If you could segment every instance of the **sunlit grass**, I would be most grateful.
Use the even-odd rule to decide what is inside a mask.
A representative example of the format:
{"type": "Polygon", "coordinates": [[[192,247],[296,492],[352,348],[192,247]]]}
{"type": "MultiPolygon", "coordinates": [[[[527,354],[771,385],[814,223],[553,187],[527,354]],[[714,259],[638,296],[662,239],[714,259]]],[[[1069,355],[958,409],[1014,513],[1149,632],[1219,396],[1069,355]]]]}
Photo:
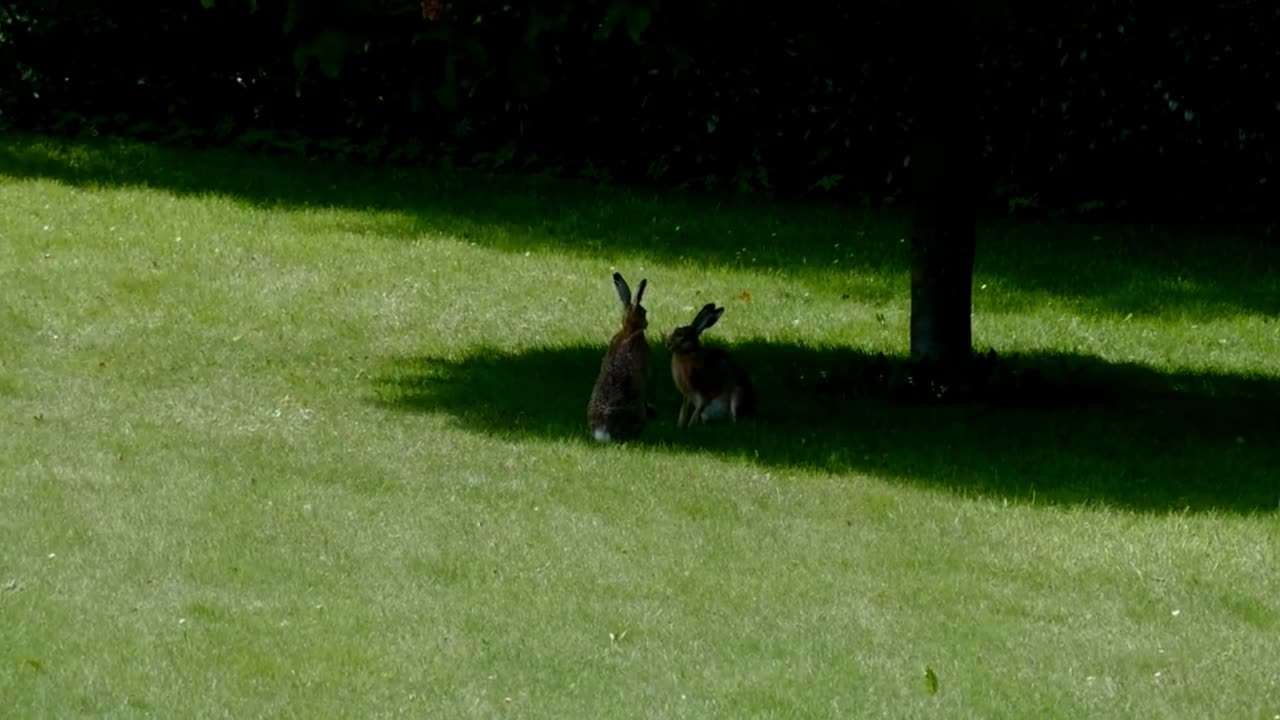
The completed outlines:
{"type": "Polygon", "coordinates": [[[1274,638],[1280,629],[1277,419],[1265,403],[1278,395],[1275,250],[1229,233],[1171,234],[1159,229],[986,225],[975,288],[975,343],[1009,355],[1039,353],[1149,385],[1117,408],[987,409],[901,407],[872,398],[837,401],[794,377],[838,368],[842,355],[905,354],[909,314],[903,220],[880,213],[742,205],[533,181],[295,166],[232,155],[22,141],[0,146],[0,634],[0,694],[13,717],[129,716],[470,717],[1273,717],[1280,714],[1274,638]],[[673,393],[660,350],[652,374],[661,415],[641,444],[598,447],[586,438],[585,407],[598,357],[618,318],[610,271],[647,278],[652,340],[711,299],[730,307],[710,338],[754,357],[769,412],[759,423],[675,433],[673,393]],[[926,666],[939,677],[937,693],[926,690],[926,666]]]}

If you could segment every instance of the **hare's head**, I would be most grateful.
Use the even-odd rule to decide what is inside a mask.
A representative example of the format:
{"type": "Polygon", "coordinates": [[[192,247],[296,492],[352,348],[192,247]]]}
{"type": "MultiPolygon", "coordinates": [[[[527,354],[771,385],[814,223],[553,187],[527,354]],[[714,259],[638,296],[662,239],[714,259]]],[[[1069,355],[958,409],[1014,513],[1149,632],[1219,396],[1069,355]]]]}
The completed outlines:
{"type": "Polygon", "coordinates": [[[647,279],[641,279],[633,299],[630,287],[620,273],[614,272],[613,278],[616,289],[623,308],[622,326],[624,331],[629,334],[645,330],[648,326],[646,309],[640,304],[647,285],[647,279]]]}
{"type": "Polygon", "coordinates": [[[667,344],[671,351],[678,353],[696,351],[700,346],[699,337],[701,333],[715,324],[725,311],[723,307],[717,309],[714,303],[708,303],[702,307],[689,325],[681,326],[673,330],[667,340],[667,344]]]}

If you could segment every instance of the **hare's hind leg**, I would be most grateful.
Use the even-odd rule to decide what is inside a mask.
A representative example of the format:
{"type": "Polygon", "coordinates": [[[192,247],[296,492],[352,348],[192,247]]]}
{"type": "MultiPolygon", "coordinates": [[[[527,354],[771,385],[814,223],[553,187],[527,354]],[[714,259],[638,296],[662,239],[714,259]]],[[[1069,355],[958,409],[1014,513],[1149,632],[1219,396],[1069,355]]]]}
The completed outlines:
{"type": "Polygon", "coordinates": [[[689,421],[690,426],[700,423],[705,423],[705,419],[703,416],[706,404],[705,398],[701,395],[697,395],[693,402],[693,411],[689,421]]]}
{"type": "Polygon", "coordinates": [[[687,419],[687,413],[691,404],[688,396],[683,396],[681,404],[678,414],[677,423],[677,428],[681,428],[684,427],[687,419]]]}

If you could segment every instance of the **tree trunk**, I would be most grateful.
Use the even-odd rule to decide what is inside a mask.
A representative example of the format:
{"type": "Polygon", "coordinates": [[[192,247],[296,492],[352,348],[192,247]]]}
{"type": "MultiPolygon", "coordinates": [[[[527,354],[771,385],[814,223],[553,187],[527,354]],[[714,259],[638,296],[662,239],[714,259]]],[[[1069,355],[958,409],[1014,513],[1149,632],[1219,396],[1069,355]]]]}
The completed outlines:
{"type": "Polygon", "coordinates": [[[913,152],[915,219],[911,240],[911,303],[910,342],[912,359],[954,367],[968,359],[972,351],[971,308],[976,236],[976,171],[978,148],[976,88],[976,47],[973,18],[966,12],[961,0],[943,0],[934,16],[917,26],[921,47],[914,91],[916,115],[913,152]]]}

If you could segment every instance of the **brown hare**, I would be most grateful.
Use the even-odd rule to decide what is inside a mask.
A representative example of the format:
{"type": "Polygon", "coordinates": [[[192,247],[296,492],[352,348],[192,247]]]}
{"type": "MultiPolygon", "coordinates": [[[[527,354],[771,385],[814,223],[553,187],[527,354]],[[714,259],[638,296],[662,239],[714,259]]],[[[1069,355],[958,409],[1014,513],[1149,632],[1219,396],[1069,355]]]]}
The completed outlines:
{"type": "Polygon", "coordinates": [[[679,327],[672,331],[667,342],[671,352],[672,377],[683,398],[677,421],[677,428],[728,415],[734,420],[755,414],[756,397],[749,375],[724,349],[703,347],[700,343],[700,334],[715,324],[725,311],[723,307],[717,309],[714,303],[707,303],[689,325],[679,327]]]}
{"type": "Polygon", "coordinates": [[[633,301],[629,286],[621,275],[615,272],[612,277],[623,308],[621,328],[612,338],[600,369],[588,407],[588,422],[594,438],[599,441],[633,438],[639,435],[650,415],[650,409],[646,400],[648,364],[651,350],[644,333],[648,325],[645,308],[640,304],[648,279],[641,279],[633,301]]]}

